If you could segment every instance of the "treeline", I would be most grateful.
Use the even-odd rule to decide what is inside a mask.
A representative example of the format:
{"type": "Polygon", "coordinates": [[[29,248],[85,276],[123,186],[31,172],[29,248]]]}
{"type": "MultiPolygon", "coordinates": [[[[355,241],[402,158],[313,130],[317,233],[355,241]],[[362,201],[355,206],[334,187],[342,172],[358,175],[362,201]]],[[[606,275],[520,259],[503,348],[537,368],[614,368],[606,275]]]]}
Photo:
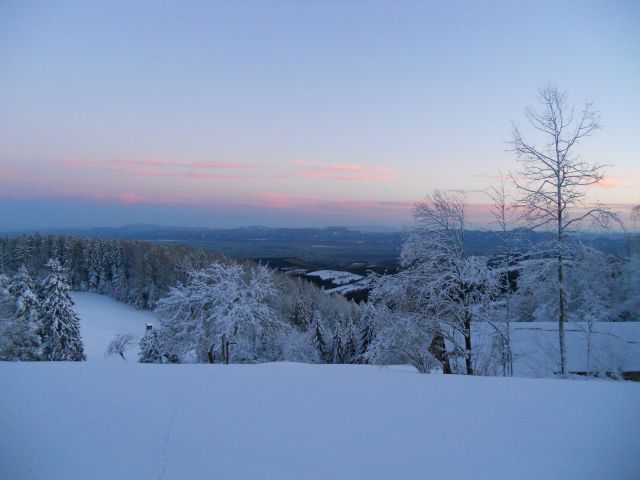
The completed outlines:
{"type": "MultiPolygon", "coordinates": [[[[162,348],[142,361],[154,360],[165,362],[202,361],[248,362],[281,360],[347,363],[356,362],[358,348],[355,343],[363,307],[338,295],[328,295],[310,282],[297,278],[292,278],[251,262],[234,262],[213,254],[185,246],[169,246],[137,241],[106,240],[36,234],[0,240],[0,316],[4,338],[13,338],[1,357],[8,360],[27,359],[15,354],[15,344],[32,342],[33,336],[21,338],[24,327],[17,324],[32,324],[30,328],[42,343],[41,305],[34,306],[27,317],[21,312],[24,298],[32,294],[23,291],[19,294],[16,282],[31,285],[27,289],[37,296],[38,288],[33,288],[49,273],[51,262],[57,262],[68,289],[104,294],[142,309],[155,309],[164,327],[149,335],[162,337],[162,348]],[[225,340],[219,339],[216,349],[212,338],[219,336],[212,324],[235,320],[234,328],[226,330],[225,340]],[[251,350],[246,345],[245,338],[249,336],[242,327],[251,323],[254,313],[257,322],[251,350]],[[233,281],[223,275],[207,279],[206,274],[217,268],[219,272],[233,272],[233,281]],[[180,315],[167,319],[168,305],[177,303],[180,315]],[[260,323],[272,319],[271,326],[279,326],[277,336],[268,336],[272,332],[260,323]],[[194,304],[196,279],[200,282],[197,295],[208,300],[194,304]],[[256,271],[262,272],[259,281],[252,279],[256,271]],[[189,335],[177,334],[189,325],[189,335]],[[218,291],[217,301],[207,297],[218,291]],[[225,301],[230,302],[225,309],[219,306],[225,301]]],[[[146,350],[156,348],[146,337],[143,342],[146,350]]],[[[52,359],[45,355],[36,354],[28,359],[52,359]]]]}
{"type": "Polygon", "coordinates": [[[168,292],[169,287],[185,279],[185,275],[188,270],[201,267],[220,257],[207,252],[179,245],[170,247],[138,241],[105,240],[54,235],[42,235],[37,233],[13,238],[0,238],[0,274],[11,276],[22,266],[26,267],[30,275],[35,278],[42,276],[45,271],[45,265],[49,259],[58,260],[66,272],[71,288],[76,291],[91,292],[109,295],[120,301],[128,303],[140,309],[153,309],[159,298],[168,292]]]}

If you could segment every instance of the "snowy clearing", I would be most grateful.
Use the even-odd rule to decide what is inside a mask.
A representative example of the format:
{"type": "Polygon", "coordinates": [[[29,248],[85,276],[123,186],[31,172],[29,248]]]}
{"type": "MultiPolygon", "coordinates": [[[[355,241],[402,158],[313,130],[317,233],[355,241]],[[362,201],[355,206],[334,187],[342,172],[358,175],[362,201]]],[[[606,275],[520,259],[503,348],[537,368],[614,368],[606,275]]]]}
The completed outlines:
{"type": "Polygon", "coordinates": [[[290,364],[234,365],[161,365],[114,362],[58,363],[0,363],[3,392],[0,402],[0,422],[4,427],[0,442],[0,478],[42,479],[185,478],[296,479],[359,478],[373,479],[476,478],[542,479],[547,478],[577,479],[592,478],[623,479],[640,478],[640,385],[628,382],[486,378],[419,374],[403,368],[290,364]]]}
{"type": "MultiPolygon", "coordinates": [[[[93,293],[73,292],[72,296],[75,303],[74,309],[80,318],[81,335],[84,344],[85,352],[88,361],[104,359],[104,355],[111,340],[119,333],[130,333],[139,338],[143,336],[145,332],[146,323],[156,324],[156,318],[152,312],[138,310],[131,306],[117,301],[109,297],[93,293]]],[[[138,349],[129,352],[128,358],[133,361],[137,359],[138,349]]],[[[112,357],[108,360],[123,362],[119,357],[112,357]]]]}
{"type": "Polygon", "coordinates": [[[364,278],[356,282],[344,285],[329,289],[325,289],[325,292],[329,294],[336,293],[343,295],[370,288],[370,282],[368,278],[364,278]]]}
{"type": "Polygon", "coordinates": [[[306,274],[306,276],[312,276],[317,277],[324,281],[330,281],[336,285],[343,285],[358,281],[363,279],[363,276],[344,271],[330,270],[321,270],[312,272],[306,274]]]}

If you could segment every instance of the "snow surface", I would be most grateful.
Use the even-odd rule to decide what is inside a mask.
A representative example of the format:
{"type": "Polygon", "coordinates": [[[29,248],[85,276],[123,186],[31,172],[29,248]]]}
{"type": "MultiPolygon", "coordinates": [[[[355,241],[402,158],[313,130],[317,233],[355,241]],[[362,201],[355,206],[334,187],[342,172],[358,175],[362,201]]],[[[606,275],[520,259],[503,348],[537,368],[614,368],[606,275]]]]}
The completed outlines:
{"type": "Polygon", "coordinates": [[[433,375],[420,375],[408,369],[367,366],[308,365],[287,363],[254,365],[162,365],[115,362],[55,363],[0,363],[3,393],[0,399],[0,479],[112,479],[116,478],[165,479],[205,478],[262,479],[466,479],[533,479],[640,478],[640,385],[628,382],[491,378],[433,375]]]}
{"type": "Polygon", "coordinates": [[[344,271],[328,270],[321,270],[312,272],[306,274],[306,276],[313,276],[318,277],[324,281],[330,280],[334,285],[343,285],[354,282],[360,280],[364,278],[363,276],[344,271]]]}
{"type": "Polygon", "coordinates": [[[325,289],[325,293],[329,294],[336,293],[343,295],[370,288],[370,283],[368,279],[365,278],[354,283],[343,285],[333,288],[329,289],[325,289]]]}
{"type": "MultiPolygon", "coordinates": [[[[593,324],[592,333],[588,333],[587,322],[566,322],[565,327],[565,336],[567,360],[567,368],[569,372],[591,372],[640,371],[640,322],[597,322],[593,324]],[[588,356],[588,343],[591,338],[591,352],[588,356]]],[[[554,322],[511,322],[510,327],[510,336],[513,359],[514,375],[522,377],[549,377],[560,371],[559,354],[558,325],[554,322]]],[[[477,350],[486,352],[490,349],[494,331],[490,324],[484,322],[473,325],[473,344],[477,350]]],[[[504,330],[504,326],[499,322],[492,323],[504,330]]]]}
{"type": "MultiPolygon", "coordinates": [[[[81,334],[88,362],[105,358],[104,355],[110,342],[119,333],[131,333],[138,339],[144,335],[147,322],[156,325],[156,318],[152,312],[138,310],[131,306],[117,301],[109,297],[92,293],[73,292],[72,297],[75,303],[74,309],[80,318],[81,334]]],[[[139,350],[136,343],[136,348],[130,351],[126,357],[133,361],[137,360],[139,350]]],[[[109,360],[123,362],[119,356],[109,357],[109,360]]]]}

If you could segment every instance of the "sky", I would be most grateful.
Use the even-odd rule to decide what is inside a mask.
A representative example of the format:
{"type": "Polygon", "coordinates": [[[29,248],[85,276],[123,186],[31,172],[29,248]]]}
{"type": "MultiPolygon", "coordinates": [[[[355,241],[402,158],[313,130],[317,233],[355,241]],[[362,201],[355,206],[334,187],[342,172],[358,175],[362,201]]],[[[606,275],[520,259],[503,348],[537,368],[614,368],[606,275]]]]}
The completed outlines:
{"type": "Polygon", "coordinates": [[[370,225],[401,227],[411,223],[411,205],[436,189],[467,191],[471,222],[488,224],[487,197],[482,193],[496,178],[518,168],[507,146],[513,121],[524,128],[524,108],[535,105],[538,89],[551,81],[578,105],[590,99],[601,114],[603,128],[579,147],[582,159],[609,165],[604,183],[590,192],[589,200],[606,203],[624,213],[640,201],[640,7],[639,1],[564,2],[386,2],[382,1],[104,2],[19,1],[0,0],[0,230],[109,226],[137,223],[204,227],[370,225]]]}

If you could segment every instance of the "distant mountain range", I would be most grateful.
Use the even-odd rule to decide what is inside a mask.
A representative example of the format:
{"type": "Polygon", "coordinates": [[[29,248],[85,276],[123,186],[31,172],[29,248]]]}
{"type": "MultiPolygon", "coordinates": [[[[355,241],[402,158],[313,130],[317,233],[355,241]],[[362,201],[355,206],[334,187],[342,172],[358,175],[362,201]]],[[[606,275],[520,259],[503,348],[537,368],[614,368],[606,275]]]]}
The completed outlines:
{"type": "MultiPolygon", "coordinates": [[[[217,229],[194,227],[176,227],[147,224],[133,224],[114,228],[108,227],[47,230],[40,233],[69,234],[84,237],[109,239],[140,240],[170,244],[181,243],[220,253],[233,258],[259,259],[279,268],[304,268],[308,269],[333,268],[364,273],[368,269],[383,270],[396,268],[401,246],[408,231],[369,227],[281,228],[255,226],[227,229],[217,229]]],[[[470,254],[489,255],[497,252],[502,244],[500,232],[473,230],[465,232],[465,241],[470,254]]],[[[616,233],[599,234],[583,233],[582,239],[607,253],[616,254],[624,253],[627,237],[616,233]]],[[[549,238],[551,234],[519,229],[518,236],[527,243],[536,243],[549,238]]],[[[9,232],[10,237],[28,232],[9,232]]]]}

